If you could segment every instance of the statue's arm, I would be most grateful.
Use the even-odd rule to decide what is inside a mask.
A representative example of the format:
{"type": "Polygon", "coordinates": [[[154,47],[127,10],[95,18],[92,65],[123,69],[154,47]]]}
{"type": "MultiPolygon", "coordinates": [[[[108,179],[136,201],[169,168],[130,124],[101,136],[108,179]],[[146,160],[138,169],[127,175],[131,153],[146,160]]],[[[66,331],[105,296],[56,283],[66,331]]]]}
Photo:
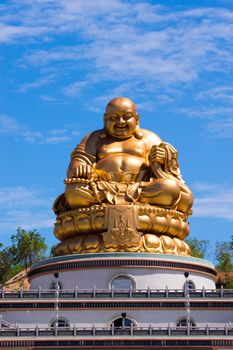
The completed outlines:
{"type": "Polygon", "coordinates": [[[157,135],[153,134],[147,139],[150,141],[149,158],[149,162],[153,175],[156,179],[161,178],[177,181],[180,187],[181,198],[179,202],[177,210],[185,213],[191,216],[191,209],[193,202],[193,196],[191,191],[182,179],[178,162],[178,153],[176,149],[171,145],[163,141],[157,137],[157,135]]]}
{"type": "Polygon", "coordinates": [[[91,133],[84,137],[71,154],[71,159],[67,172],[67,176],[68,178],[75,177],[86,178],[90,178],[92,173],[93,165],[96,161],[96,138],[97,140],[95,133],[91,133]]]}

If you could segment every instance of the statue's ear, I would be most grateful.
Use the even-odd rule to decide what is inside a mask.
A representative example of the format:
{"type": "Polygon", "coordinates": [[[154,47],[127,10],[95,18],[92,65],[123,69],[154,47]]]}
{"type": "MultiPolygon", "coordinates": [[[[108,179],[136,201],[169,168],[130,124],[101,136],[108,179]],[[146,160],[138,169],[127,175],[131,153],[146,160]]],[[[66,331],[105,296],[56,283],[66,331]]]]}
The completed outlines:
{"type": "Polygon", "coordinates": [[[142,139],[143,137],[143,133],[141,129],[140,130],[139,126],[138,124],[134,133],[134,136],[138,139],[142,139]]]}
{"type": "Polygon", "coordinates": [[[105,112],[104,114],[104,125],[105,123],[107,118],[107,114],[105,112]]]}
{"type": "Polygon", "coordinates": [[[136,113],[135,114],[137,120],[137,124],[139,124],[139,113],[138,112],[136,113]]]}

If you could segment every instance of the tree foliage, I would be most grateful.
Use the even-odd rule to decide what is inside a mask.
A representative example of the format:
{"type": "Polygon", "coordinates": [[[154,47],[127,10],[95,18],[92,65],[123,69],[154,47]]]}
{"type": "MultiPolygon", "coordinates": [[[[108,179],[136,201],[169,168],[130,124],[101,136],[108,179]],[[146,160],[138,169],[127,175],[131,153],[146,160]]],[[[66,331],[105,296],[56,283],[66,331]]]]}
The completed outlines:
{"type": "Polygon", "coordinates": [[[16,274],[25,268],[27,268],[34,263],[44,257],[44,255],[47,249],[47,245],[44,238],[35,230],[27,231],[18,227],[16,234],[11,236],[11,245],[3,248],[3,244],[0,242],[0,283],[4,283],[16,274]]]}
{"type": "Polygon", "coordinates": [[[218,242],[216,243],[215,252],[215,258],[217,263],[216,266],[217,270],[220,272],[220,276],[219,281],[225,288],[233,288],[233,276],[232,278],[233,272],[233,261],[232,263],[233,255],[233,251],[232,242],[218,242]]]}
{"type": "Polygon", "coordinates": [[[203,258],[202,259],[207,257],[208,251],[210,248],[210,242],[207,240],[200,240],[196,238],[189,238],[191,239],[187,239],[186,242],[189,246],[191,250],[191,256],[199,258],[203,258]]]}
{"type": "Polygon", "coordinates": [[[52,245],[50,249],[50,256],[52,257],[56,256],[55,252],[57,245],[55,244],[56,245],[52,245]]]}
{"type": "MultiPolygon", "coordinates": [[[[1,283],[7,280],[13,276],[12,271],[13,262],[14,256],[13,258],[13,253],[10,247],[6,247],[0,251],[0,283],[1,283]]],[[[4,245],[0,244],[1,247],[4,245]]]]}
{"type": "Polygon", "coordinates": [[[27,268],[37,261],[43,258],[45,253],[47,249],[47,245],[44,238],[35,230],[27,231],[18,227],[16,235],[11,236],[11,240],[13,244],[11,248],[14,253],[14,257],[15,263],[27,268]]]}

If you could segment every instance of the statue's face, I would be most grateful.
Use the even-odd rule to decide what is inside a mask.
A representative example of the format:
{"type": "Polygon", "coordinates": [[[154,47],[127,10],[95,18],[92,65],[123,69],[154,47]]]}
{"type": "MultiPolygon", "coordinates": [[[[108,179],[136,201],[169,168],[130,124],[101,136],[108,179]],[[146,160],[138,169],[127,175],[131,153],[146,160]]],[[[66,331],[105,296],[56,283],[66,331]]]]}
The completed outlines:
{"type": "Polygon", "coordinates": [[[107,107],[106,112],[104,116],[105,126],[105,128],[110,136],[121,139],[125,139],[133,136],[135,132],[136,128],[138,124],[138,113],[135,112],[135,108],[134,106],[126,105],[121,105],[119,106],[115,105],[111,106],[111,105],[107,107]]]}

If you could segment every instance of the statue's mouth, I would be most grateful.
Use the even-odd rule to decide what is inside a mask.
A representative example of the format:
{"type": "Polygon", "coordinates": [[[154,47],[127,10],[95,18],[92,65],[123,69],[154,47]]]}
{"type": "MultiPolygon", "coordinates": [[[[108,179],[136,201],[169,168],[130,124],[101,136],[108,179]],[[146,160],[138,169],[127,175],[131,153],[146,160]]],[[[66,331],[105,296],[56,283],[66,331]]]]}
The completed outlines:
{"type": "Polygon", "coordinates": [[[115,125],[114,127],[114,131],[122,133],[127,133],[129,131],[129,127],[127,125],[121,126],[119,126],[115,125]]]}

